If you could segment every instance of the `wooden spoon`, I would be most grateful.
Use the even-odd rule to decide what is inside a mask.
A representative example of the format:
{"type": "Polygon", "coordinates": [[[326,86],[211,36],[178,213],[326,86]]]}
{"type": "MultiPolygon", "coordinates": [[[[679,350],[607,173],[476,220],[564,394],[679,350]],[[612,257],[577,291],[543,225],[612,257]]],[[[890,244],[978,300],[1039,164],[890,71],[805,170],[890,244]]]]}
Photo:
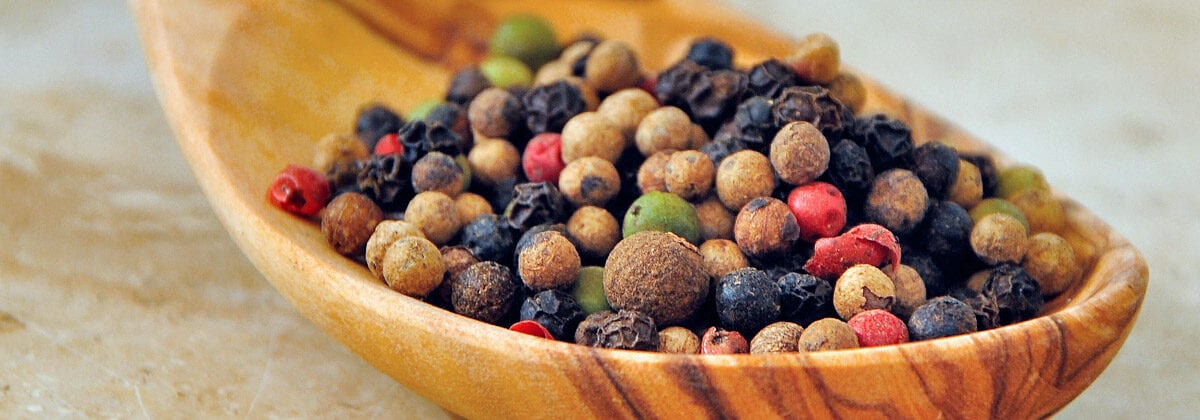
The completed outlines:
{"type": "MultiPolygon", "coordinates": [[[[316,140],[329,132],[350,132],[357,108],[375,100],[405,111],[424,99],[440,97],[454,68],[479,58],[496,19],[516,11],[532,11],[549,18],[562,35],[590,30],[634,44],[646,69],[659,70],[680,57],[691,38],[712,34],[734,45],[741,65],[788,53],[793,43],[719,6],[691,0],[558,2],[550,0],[446,2],[351,0],[340,2],[269,2],[140,0],[133,3],[159,95],[186,157],[223,223],[251,260],[297,309],[350,349],[409,388],[455,412],[466,416],[655,417],[735,416],[740,417],[1041,417],[1053,413],[1079,394],[1108,365],[1129,332],[1146,290],[1148,269],[1136,249],[1094,216],[1064,197],[1070,223],[1064,234],[1083,261],[1084,279],[1049,305],[1044,317],[981,333],[894,346],[819,353],[752,356],[689,356],[596,349],[535,338],[467,319],[389,290],[360,265],[331,251],[314,223],[293,217],[269,205],[263,196],[270,181],[287,163],[311,163],[316,140]]],[[[941,139],[963,150],[992,152],[984,144],[869,81],[868,109],[887,112],[910,123],[917,140],[941,139]]]]}

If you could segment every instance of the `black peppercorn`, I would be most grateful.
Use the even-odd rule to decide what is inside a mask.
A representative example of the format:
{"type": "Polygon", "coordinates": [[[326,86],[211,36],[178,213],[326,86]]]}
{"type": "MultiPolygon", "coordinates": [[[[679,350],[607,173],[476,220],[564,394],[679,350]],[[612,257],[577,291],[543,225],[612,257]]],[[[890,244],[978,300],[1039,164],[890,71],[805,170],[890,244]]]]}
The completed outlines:
{"type": "Polygon", "coordinates": [[[786,88],[775,100],[774,112],[776,125],[781,127],[789,123],[799,121],[807,121],[819,129],[828,138],[840,138],[844,130],[853,125],[853,119],[847,119],[846,107],[831,96],[828,90],[819,86],[801,86],[786,88]]]}
{"type": "Polygon", "coordinates": [[[949,291],[947,295],[968,305],[973,312],[978,330],[982,330],[991,329],[1000,326],[998,321],[999,309],[995,301],[979,292],[964,286],[957,286],[949,291]]]}
{"type": "Polygon", "coordinates": [[[686,55],[686,59],[712,70],[726,70],[732,68],[733,56],[733,51],[730,46],[719,40],[711,38],[703,38],[692,43],[686,55]]]}
{"type": "Polygon", "coordinates": [[[368,150],[373,150],[379,138],[387,134],[397,132],[403,123],[402,119],[399,115],[383,104],[373,104],[360,111],[356,119],[355,130],[356,136],[364,143],[368,146],[368,150]]]}
{"type": "Polygon", "coordinates": [[[507,262],[512,256],[515,243],[513,230],[506,220],[493,214],[480,215],[462,228],[461,244],[469,250],[474,256],[482,261],[507,262]]]}
{"type": "Polygon", "coordinates": [[[683,60],[659,74],[655,86],[655,94],[660,103],[664,106],[673,106],[687,111],[688,106],[688,93],[694,85],[696,85],[699,79],[706,76],[707,71],[704,67],[689,60],[683,60]]]}
{"type": "Polygon", "coordinates": [[[959,172],[959,156],[955,150],[945,145],[935,142],[931,142],[922,145],[914,150],[912,171],[917,175],[925,186],[931,198],[945,199],[959,172]]]}
{"type": "Polygon", "coordinates": [[[364,194],[372,199],[385,211],[397,211],[403,209],[415,193],[410,179],[411,175],[411,166],[409,162],[394,154],[378,156],[372,156],[365,164],[357,178],[357,186],[364,194]]]}
{"type": "Polygon", "coordinates": [[[1037,314],[1044,302],[1040,287],[1036,280],[1017,264],[1003,264],[993,268],[984,284],[982,291],[983,295],[995,301],[998,308],[997,322],[999,327],[1029,319],[1037,314]]]}
{"type": "Polygon", "coordinates": [[[575,332],[578,325],[584,318],[584,314],[579,304],[571,294],[555,289],[541,291],[526,299],[520,310],[520,320],[534,320],[544,327],[556,338],[561,339],[568,338],[575,332]]]}
{"type": "Polygon", "coordinates": [[[451,305],[455,312],[485,322],[494,323],[500,320],[508,311],[512,304],[514,295],[517,290],[517,285],[510,270],[503,265],[490,261],[484,261],[472,265],[454,277],[451,287],[451,305]]]}
{"type": "Polygon", "coordinates": [[[733,120],[740,140],[750,148],[762,153],[766,153],[770,144],[779,128],[775,123],[773,111],[775,103],[767,96],[754,96],[742,102],[736,110],[733,120]]]}
{"type": "Polygon", "coordinates": [[[581,334],[577,334],[577,338],[583,338],[583,342],[577,341],[577,343],[595,347],[618,349],[656,351],[659,344],[658,331],[652,318],[639,312],[628,310],[622,310],[615,314],[610,313],[604,314],[600,313],[594,314],[589,319],[596,317],[595,322],[583,322],[579,328],[588,328],[581,334]]]}
{"type": "Polygon", "coordinates": [[[491,87],[491,84],[477,66],[470,66],[459,70],[455,73],[451,81],[445,97],[446,101],[453,102],[463,106],[467,106],[475,96],[487,88],[491,87]]]}
{"type": "Polygon", "coordinates": [[[399,140],[404,147],[403,158],[410,165],[431,151],[437,151],[452,156],[460,154],[460,137],[447,127],[439,123],[430,124],[425,121],[418,120],[407,123],[399,129],[399,140]]]}
{"type": "Polygon", "coordinates": [[[974,224],[968,212],[957,204],[949,201],[933,200],[927,210],[921,226],[914,236],[923,243],[925,249],[931,256],[941,259],[949,259],[972,258],[973,253],[970,242],[970,234],[974,224]]]}
{"type": "Polygon", "coordinates": [[[333,162],[325,174],[334,196],[347,192],[362,192],[358,186],[358,177],[365,167],[366,160],[350,158],[343,158],[333,162]]]}
{"type": "Polygon", "coordinates": [[[748,72],[748,89],[755,95],[764,96],[773,98],[779,96],[784,89],[801,85],[800,80],[794,71],[778,59],[770,59],[753,66],[748,72]]]}
{"type": "Polygon", "coordinates": [[[459,150],[464,152],[468,151],[473,143],[474,136],[470,124],[468,111],[465,105],[449,102],[442,102],[433,107],[423,119],[428,126],[439,125],[447,128],[458,137],[459,150]]]}
{"type": "Polygon", "coordinates": [[[860,198],[864,196],[874,181],[875,173],[866,149],[850,140],[842,139],[831,148],[830,160],[826,175],[830,183],[839,188],[845,196],[860,198]]]}
{"type": "Polygon", "coordinates": [[[925,284],[928,296],[936,296],[944,294],[955,282],[945,276],[942,267],[928,254],[922,250],[902,245],[902,263],[911,267],[917,271],[925,284]]]}
{"type": "Polygon", "coordinates": [[[836,315],[832,303],[833,287],[828,281],[808,274],[789,272],[778,278],[776,284],[780,290],[781,319],[803,325],[807,325],[816,320],[836,315]]]}
{"type": "Polygon", "coordinates": [[[522,101],[526,114],[526,124],[530,132],[535,135],[545,132],[561,132],[563,127],[570,118],[587,110],[587,106],[579,88],[564,80],[560,80],[550,84],[533,87],[522,96],[522,101]]]}
{"type": "Polygon", "coordinates": [[[876,115],[871,117],[856,120],[848,136],[866,149],[871,159],[872,165],[877,174],[890,169],[900,167],[906,168],[911,166],[912,154],[914,147],[910,129],[901,121],[888,118],[882,115],[876,115]]]}
{"type": "Polygon", "coordinates": [[[560,221],[564,215],[564,200],[563,196],[555,185],[549,182],[517,184],[513,190],[513,198],[506,208],[505,216],[513,227],[519,230],[526,230],[531,227],[539,224],[560,221]]]}
{"type": "Polygon", "coordinates": [[[743,95],[746,90],[747,82],[746,76],[739,72],[731,70],[715,70],[697,78],[695,82],[686,93],[687,107],[684,108],[696,123],[703,127],[709,133],[715,132],[720,125],[733,114],[743,95]]]}
{"type": "Polygon", "coordinates": [[[974,315],[970,307],[966,304],[954,298],[944,296],[933,299],[916,309],[908,322],[909,335],[911,340],[925,340],[975,332],[977,328],[974,315]]]}
{"type": "Polygon", "coordinates": [[[715,299],[719,319],[724,327],[751,335],[764,326],[778,320],[780,313],[780,289],[764,271],[750,267],[735,270],[722,276],[715,289],[715,299]]]}
{"type": "MultiPolygon", "coordinates": [[[[735,135],[736,128],[729,130],[722,128],[718,132],[713,141],[701,146],[700,151],[708,155],[714,164],[719,166],[721,161],[725,158],[740,151],[747,149],[747,145],[735,135]]],[[[724,127],[733,127],[733,124],[728,124],[724,127]]]]}

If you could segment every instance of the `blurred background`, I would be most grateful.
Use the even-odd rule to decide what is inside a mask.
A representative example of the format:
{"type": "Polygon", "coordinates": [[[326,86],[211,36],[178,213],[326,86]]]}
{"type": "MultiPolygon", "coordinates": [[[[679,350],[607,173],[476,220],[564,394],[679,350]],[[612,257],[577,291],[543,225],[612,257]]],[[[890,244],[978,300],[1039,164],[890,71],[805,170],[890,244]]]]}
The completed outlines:
{"type": "MultiPolygon", "coordinates": [[[[216,416],[445,417],[443,412],[371,368],[300,317],[243,257],[212,213],[183,160],[157,102],[127,4],[105,1],[0,2],[0,188],[0,337],[0,417],[125,417],[216,416]]],[[[728,3],[766,25],[797,37],[813,31],[826,31],[841,43],[843,61],[992,143],[1013,158],[1042,168],[1051,184],[1095,212],[1142,251],[1151,269],[1150,288],[1137,324],[1117,358],[1095,384],[1059,414],[1064,418],[1188,418],[1200,409],[1199,334],[1200,283],[1192,279],[1200,270],[1199,178],[1200,132],[1200,2],[1159,0],[1078,2],[876,2],[741,0],[728,3]]]]}

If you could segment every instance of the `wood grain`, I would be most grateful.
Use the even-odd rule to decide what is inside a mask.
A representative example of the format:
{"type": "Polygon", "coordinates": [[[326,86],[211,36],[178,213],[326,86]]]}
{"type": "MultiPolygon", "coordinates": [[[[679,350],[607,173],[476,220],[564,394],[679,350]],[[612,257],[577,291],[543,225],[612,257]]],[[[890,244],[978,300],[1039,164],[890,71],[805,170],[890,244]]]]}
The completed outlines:
{"type": "MultiPolygon", "coordinates": [[[[330,251],[314,223],[289,216],[268,205],[263,196],[270,179],[289,162],[310,163],[317,139],[330,132],[349,132],[357,107],[375,100],[404,111],[442,92],[454,67],[480,57],[490,26],[504,14],[529,10],[549,17],[560,33],[571,35],[589,29],[634,43],[646,68],[660,69],[680,57],[691,38],[714,34],[735,46],[740,65],[786,54],[792,42],[714,4],[686,0],[557,2],[548,0],[456,2],[346,0],[342,2],[133,1],[150,66],[161,101],[189,163],[223,223],[255,265],[298,310],[353,351],[406,386],[457,413],[470,417],[855,417],[1043,417],[1056,411],[1085,389],[1110,362],[1129,333],[1145,293],[1149,273],[1143,260],[1130,244],[1093,215],[1063,196],[1070,217],[1066,236],[1083,260],[1086,278],[1050,305],[1045,316],[1003,328],[957,337],[878,348],[808,354],[703,357],[594,349],[537,339],[470,320],[390,291],[363,267],[330,251]]],[[[965,150],[991,152],[1003,163],[1008,160],[958,128],[914,106],[869,80],[868,109],[890,113],[910,123],[919,142],[937,138],[965,150]]]]}

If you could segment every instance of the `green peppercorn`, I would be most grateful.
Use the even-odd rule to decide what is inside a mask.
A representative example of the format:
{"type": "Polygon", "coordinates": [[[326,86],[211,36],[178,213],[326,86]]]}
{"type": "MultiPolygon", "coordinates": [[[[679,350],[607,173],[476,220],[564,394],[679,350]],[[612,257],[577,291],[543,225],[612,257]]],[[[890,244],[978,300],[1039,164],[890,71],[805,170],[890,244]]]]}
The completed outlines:
{"type": "Polygon", "coordinates": [[[663,192],[650,192],[639,197],[629,208],[624,218],[623,225],[623,237],[628,238],[637,233],[645,231],[673,232],[693,244],[700,243],[700,231],[699,220],[692,205],[675,194],[663,192]]]}
{"type": "Polygon", "coordinates": [[[573,295],[586,315],[590,315],[602,311],[611,311],[612,309],[605,295],[603,283],[604,271],[604,267],[596,266],[587,266],[581,268],[579,272],[579,278],[574,284],[572,291],[573,295]]]}
{"type": "Polygon", "coordinates": [[[1047,190],[1049,187],[1043,175],[1040,170],[1032,166],[1026,165],[1014,165],[1000,171],[998,180],[996,196],[1002,198],[1008,199],[1013,195],[1025,189],[1038,189],[1047,190]]]}
{"type": "Polygon", "coordinates": [[[489,45],[489,49],[492,54],[508,56],[516,58],[532,69],[536,69],[554,58],[559,52],[555,34],[551,26],[544,18],[533,15],[516,15],[505,18],[497,27],[493,33],[489,45]]]}
{"type": "Polygon", "coordinates": [[[512,57],[501,55],[493,55],[483,60],[480,64],[480,70],[492,85],[499,88],[522,87],[530,85],[532,81],[532,74],[530,68],[522,62],[512,57]]]}
{"type": "Polygon", "coordinates": [[[981,200],[977,205],[970,209],[969,214],[973,221],[977,224],[986,216],[995,213],[1002,213],[1017,219],[1025,227],[1027,232],[1029,231],[1029,224],[1023,212],[1010,201],[1000,198],[993,197],[981,200]]]}

